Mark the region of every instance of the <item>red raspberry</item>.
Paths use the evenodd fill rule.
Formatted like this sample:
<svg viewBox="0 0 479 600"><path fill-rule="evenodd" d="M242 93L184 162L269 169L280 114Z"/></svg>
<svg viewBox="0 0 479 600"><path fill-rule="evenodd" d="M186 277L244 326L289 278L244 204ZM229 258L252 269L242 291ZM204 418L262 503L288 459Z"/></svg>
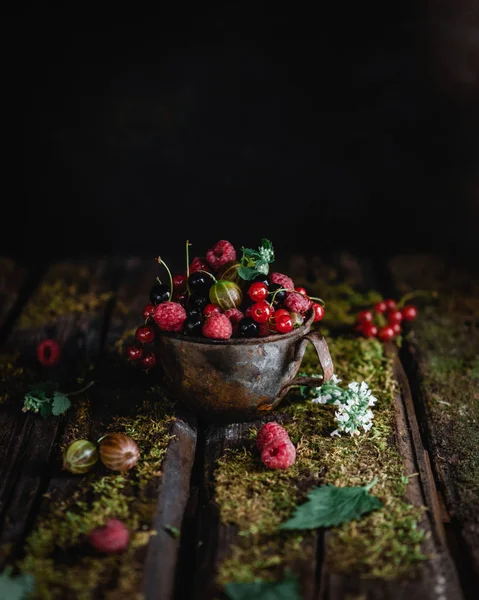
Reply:
<svg viewBox="0 0 479 600"><path fill-rule="evenodd" d="M291 292L293 293L288 293L286 298L284 302L284 306L291 312L294 312L302 314L306 313L308 311L312 304L310 299L296 292Z"/></svg>
<svg viewBox="0 0 479 600"><path fill-rule="evenodd" d="M226 310L223 314L228 317L233 325L234 325L238 324L240 320L244 318L243 314L239 309L235 308L231 308L231 309Z"/></svg>
<svg viewBox="0 0 479 600"><path fill-rule="evenodd" d="M224 314L213 314L209 317L208 317L203 325L202 330L203 335L208 338L219 339L229 339L232 335L232 324L229 318Z"/></svg>
<svg viewBox="0 0 479 600"><path fill-rule="evenodd" d="M105 526L94 529L89 535L89 542L98 551L109 554L123 551L127 548L129 539L129 534L128 530L123 522L117 519L109 519Z"/></svg>
<svg viewBox="0 0 479 600"><path fill-rule="evenodd" d="M256 441L257 448L262 451L264 447L272 443L282 443L290 440L287 432L279 423L275 422L269 422L262 426L258 433Z"/></svg>
<svg viewBox="0 0 479 600"><path fill-rule="evenodd" d="M47 366L52 366L58 363L60 359L61 348L58 342L52 339L43 339L38 345L36 349L37 358L42 365Z"/></svg>
<svg viewBox="0 0 479 600"><path fill-rule="evenodd" d="M224 240L219 240L206 254L206 258L211 267L216 270L225 265L227 262L236 260L236 251L232 244L228 241Z"/></svg>
<svg viewBox="0 0 479 600"><path fill-rule="evenodd" d="M294 284L292 279L286 275L277 272L273 272L269 277L271 283L277 284L281 285L284 289L289 290L294 290Z"/></svg>
<svg viewBox="0 0 479 600"><path fill-rule="evenodd" d="M266 467L273 469L286 469L294 464L296 456L296 450L293 444L289 441L285 442L273 443L264 447L262 451L261 458Z"/></svg>
<svg viewBox="0 0 479 600"><path fill-rule="evenodd" d="M187 317L187 314L184 308L179 304L175 302L163 302L155 307L154 319L160 330L178 332L182 331L184 323Z"/></svg>
<svg viewBox="0 0 479 600"><path fill-rule="evenodd" d="M204 258L196 257L195 257L191 263L189 269L190 275L195 272L200 270L205 271L210 271L210 267Z"/></svg>

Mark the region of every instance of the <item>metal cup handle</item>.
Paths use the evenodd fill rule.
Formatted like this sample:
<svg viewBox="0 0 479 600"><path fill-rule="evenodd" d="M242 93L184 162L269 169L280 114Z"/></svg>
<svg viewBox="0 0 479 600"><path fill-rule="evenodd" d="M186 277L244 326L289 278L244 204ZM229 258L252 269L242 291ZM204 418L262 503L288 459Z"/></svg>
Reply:
<svg viewBox="0 0 479 600"><path fill-rule="evenodd" d="M334 367L328 346L326 340L319 332L315 330L307 333L300 339L296 347L295 354L295 360L300 361L304 354L307 343L311 342L315 348L323 373L321 378L306 376L295 376L291 381L284 385L280 392L280 396L283 396L292 386L303 385L314 387L318 387L331 379L334 373Z"/></svg>

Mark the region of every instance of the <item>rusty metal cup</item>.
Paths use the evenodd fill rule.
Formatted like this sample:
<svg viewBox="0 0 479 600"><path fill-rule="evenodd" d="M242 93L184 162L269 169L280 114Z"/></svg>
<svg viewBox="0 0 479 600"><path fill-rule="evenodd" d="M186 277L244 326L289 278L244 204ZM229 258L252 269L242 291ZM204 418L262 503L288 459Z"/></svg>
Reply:
<svg viewBox="0 0 479 600"><path fill-rule="evenodd" d="M186 405L189 410L204 418L234 421L255 419L266 414L275 408L289 389L295 385L308 385L316 387L329 380L333 374L333 364L325 338L316 330L311 331L314 315L310 314L303 325L287 334L250 339L211 340L183 337L166 333L157 336L159 358L165 374L165 382L176 398ZM322 379L297 376L308 341L312 343L316 351L323 374Z"/></svg>

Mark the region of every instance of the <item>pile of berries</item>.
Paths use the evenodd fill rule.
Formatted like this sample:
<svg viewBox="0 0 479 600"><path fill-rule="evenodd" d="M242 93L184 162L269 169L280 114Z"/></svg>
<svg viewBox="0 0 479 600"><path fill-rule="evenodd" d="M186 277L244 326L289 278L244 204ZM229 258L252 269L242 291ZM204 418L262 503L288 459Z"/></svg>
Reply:
<svg viewBox="0 0 479 600"><path fill-rule="evenodd" d="M367 338L377 337L382 341L389 341L395 339L403 330L404 323L413 321L417 317L418 311L416 307L411 304L404 306L402 301L397 302L393 299L388 299L375 304L373 310L364 310L359 313L357 317L356 331L361 335Z"/></svg>
<svg viewBox="0 0 479 600"><path fill-rule="evenodd" d="M236 250L227 240L220 240L203 256L189 260L188 241L186 246L187 262L187 272L173 276L162 258L155 259L168 271L170 286L157 280L150 292L150 301L144 308L142 313L145 323L136 330L136 344L127 347L127 357L147 369L155 365L156 358L151 346L158 331L175 333L180 336L226 340L232 338L254 338L288 333L302 325L307 317L313 315L314 321L320 321L324 315L323 303L321 299L308 296L305 288L296 286L291 278L279 272L269 273L269 264L274 258L271 242L264 240L259 250L243 249L243 258L238 262Z"/></svg>
<svg viewBox="0 0 479 600"><path fill-rule="evenodd" d="M291 441L287 432L282 426L275 422L269 422L262 426L258 434L256 441L257 448L261 453L262 462L269 468L274 469L285 469L294 464L296 456L296 449Z"/></svg>

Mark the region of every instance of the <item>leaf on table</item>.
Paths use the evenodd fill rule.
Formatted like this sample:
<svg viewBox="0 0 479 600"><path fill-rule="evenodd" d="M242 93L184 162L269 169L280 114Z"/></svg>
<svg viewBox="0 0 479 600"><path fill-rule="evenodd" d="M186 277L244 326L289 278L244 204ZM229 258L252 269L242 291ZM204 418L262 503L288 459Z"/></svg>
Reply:
<svg viewBox="0 0 479 600"><path fill-rule="evenodd" d="M225 585L225 592L230 600L301 600L301 596L300 589L297 577L292 575L291 573L287 573L284 580L277 582L267 582L260 580L250 583L230 583Z"/></svg>
<svg viewBox="0 0 479 600"><path fill-rule="evenodd" d="M369 491L376 481L364 487L337 487L331 484L313 489L308 495L308 501L297 508L293 516L279 527L284 530L307 529L336 526L346 522L360 518L364 514L383 507L383 504L379 498L371 495Z"/></svg>
<svg viewBox="0 0 479 600"><path fill-rule="evenodd" d="M10 575L11 569L7 569L2 573L0 575L0 598L7 600L25 600L34 588L34 580L33 575L25 574L14 577Z"/></svg>
<svg viewBox="0 0 479 600"><path fill-rule="evenodd" d="M56 416L65 414L68 409L69 409L71 405L71 401L69 400L68 396L61 392L55 391L53 395L53 399L51 409L52 414Z"/></svg>

